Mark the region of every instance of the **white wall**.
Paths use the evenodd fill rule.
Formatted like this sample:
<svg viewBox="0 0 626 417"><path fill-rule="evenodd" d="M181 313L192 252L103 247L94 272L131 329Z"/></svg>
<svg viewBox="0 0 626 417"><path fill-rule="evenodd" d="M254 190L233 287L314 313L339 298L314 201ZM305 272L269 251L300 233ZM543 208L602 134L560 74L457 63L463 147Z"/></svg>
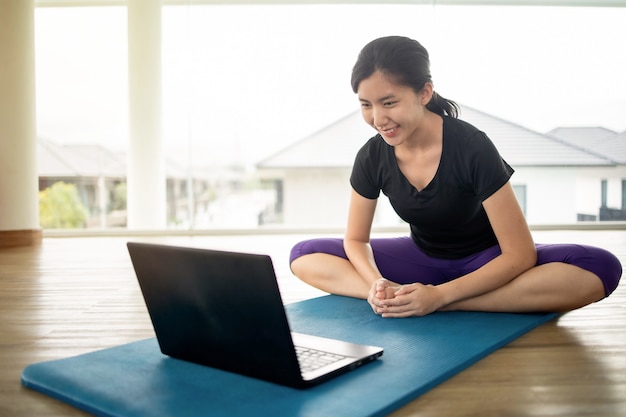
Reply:
<svg viewBox="0 0 626 417"><path fill-rule="evenodd" d="M518 167L511 180L513 185L526 185L526 215L528 223L532 225L553 224L569 224L576 223L578 213L598 216L601 203L601 179L608 180L608 206L614 208L621 208L621 181L626 178L626 167ZM287 171L284 183L284 220L286 225L309 226L345 226L350 192L349 180L350 169L320 169L314 170L304 169ZM389 204L386 197L382 196L379 200L374 224L380 226L394 226L402 223Z"/></svg>
<svg viewBox="0 0 626 417"><path fill-rule="evenodd" d="M349 183L350 169L322 169L320 170L298 170L290 171L284 181L284 218L285 224L296 226L325 226L342 227L346 225L351 189ZM383 226L395 226L403 223L393 209L385 196L381 194L377 207L374 221L374 225Z"/></svg>
<svg viewBox="0 0 626 417"><path fill-rule="evenodd" d="M512 179L513 184L524 184L527 188L527 220L529 224L561 224L576 223L578 214L586 214L598 216L601 203L601 180L607 180L607 205L611 208L621 208L622 194L622 180L626 178L626 165L615 167L524 167L517 169Z"/></svg>
<svg viewBox="0 0 626 417"><path fill-rule="evenodd" d="M284 221L287 225L310 226L340 226L345 225L350 194L349 175L349 169L319 169L313 170L307 169L297 170L289 170L284 180Z"/></svg>
<svg viewBox="0 0 626 417"><path fill-rule="evenodd" d="M513 184L526 185L526 216L528 224L556 224L573 223L577 221L576 189L576 175L575 168L528 167L517 168L511 180Z"/></svg>

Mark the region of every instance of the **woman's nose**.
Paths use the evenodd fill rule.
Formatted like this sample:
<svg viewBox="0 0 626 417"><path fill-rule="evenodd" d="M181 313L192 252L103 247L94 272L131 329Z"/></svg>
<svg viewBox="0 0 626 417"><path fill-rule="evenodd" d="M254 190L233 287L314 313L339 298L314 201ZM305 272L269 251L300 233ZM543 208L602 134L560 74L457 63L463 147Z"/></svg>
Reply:
<svg viewBox="0 0 626 417"><path fill-rule="evenodd" d="M385 126L387 122L386 112L382 109L374 109L372 112L372 124L376 126L378 128Z"/></svg>

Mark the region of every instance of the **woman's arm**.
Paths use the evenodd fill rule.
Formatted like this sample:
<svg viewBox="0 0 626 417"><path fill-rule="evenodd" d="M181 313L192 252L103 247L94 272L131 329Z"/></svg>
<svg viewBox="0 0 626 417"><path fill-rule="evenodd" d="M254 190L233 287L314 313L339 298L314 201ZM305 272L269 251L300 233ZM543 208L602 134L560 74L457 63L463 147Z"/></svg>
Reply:
<svg viewBox="0 0 626 417"><path fill-rule="evenodd" d="M382 277L382 276L376 265L373 255L372 249L369 243L372 224L377 203L377 199L368 199L360 195L356 191L352 190L346 230L344 241L344 248L349 259L356 271L369 286Z"/></svg>
<svg viewBox="0 0 626 417"><path fill-rule="evenodd" d="M516 198L511 184L508 182L484 202L482 202L496 236L501 250L501 254L477 270L467 275L437 287L441 292L443 304L447 305L454 302L481 295L494 290L506 284L524 272L536 265L537 256L535 246L528 226Z"/></svg>

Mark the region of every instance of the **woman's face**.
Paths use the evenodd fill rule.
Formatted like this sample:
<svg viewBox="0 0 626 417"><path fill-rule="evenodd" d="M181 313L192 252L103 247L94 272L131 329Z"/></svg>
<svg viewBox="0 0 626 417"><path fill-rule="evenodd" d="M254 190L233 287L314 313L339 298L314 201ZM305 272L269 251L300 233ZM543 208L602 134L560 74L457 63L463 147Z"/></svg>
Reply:
<svg viewBox="0 0 626 417"><path fill-rule="evenodd" d="M426 110L425 106L432 95L432 88L429 84L418 94L410 87L398 84L382 73L378 71L360 82L357 93L361 106L362 115L365 121L381 134L384 140L391 146L395 146L416 140L419 129L423 121Z"/></svg>

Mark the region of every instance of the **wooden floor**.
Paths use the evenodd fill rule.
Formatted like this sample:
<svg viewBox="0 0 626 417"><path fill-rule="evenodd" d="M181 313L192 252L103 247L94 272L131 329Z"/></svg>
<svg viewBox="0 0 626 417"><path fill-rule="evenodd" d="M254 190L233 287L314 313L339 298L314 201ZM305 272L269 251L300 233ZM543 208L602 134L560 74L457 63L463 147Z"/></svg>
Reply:
<svg viewBox="0 0 626 417"><path fill-rule="evenodd" d="M0 249L0 417L86 416L79 410L20 386L20 373L30 363L66 357L154 336L124 245L129 238L115 237L89 238L45 238L42 247ZM450 379L394 413L393 417L410 416L422 417L559 416L626 417L626 282L610 298L566 315L527 334ZM316 296L321 294L296 280L289 271L287 263L289 248L303 236L286 235L256 236L142 237L134 240L265 253L273 256L284 300L288 303ZM626 231L616 231L542 231L533 233L537 242L581 242L611 249L626 265Z"/></svg>

